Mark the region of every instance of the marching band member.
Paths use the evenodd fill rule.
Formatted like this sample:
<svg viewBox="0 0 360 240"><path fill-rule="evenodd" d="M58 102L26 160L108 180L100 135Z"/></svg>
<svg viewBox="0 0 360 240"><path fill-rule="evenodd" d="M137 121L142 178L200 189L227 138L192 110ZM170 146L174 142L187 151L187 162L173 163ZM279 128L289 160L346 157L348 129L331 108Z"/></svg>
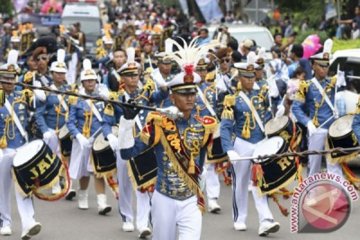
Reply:
<svg viewBox="0 0 360 240"><path fill-rule="evenodd" d="M76 97L69 97L69 106L70 104L69 117L67 126L72 137L74 137L70 159L70 177L73 179L79 179L80 188L79 192L78 207L85 210L89 208L88 203L88 192L87 190L92 170L89 164L92 146L95 138L100 132L102 128L104 103L102 102L95 102L92 100L79 99ZM92 69L90 60L85 59L83 63L83 70L80 79L81 80L83 89L78 92L90 96L102 96L103 94L97 91L97 76L94 70ZM94 179L97 196L98 212L101 216L111 211L111 207L106 203L105 186L104 178L94 178Z"/></svg>
<svg viewBox="0 0 360 240"><path fill-rule="evenodd" d="M337 85L336 78L327 78L329 66L329 61L332 45L332 40L329 39L324 42L324 51L311 57L313 62L314 78L308 81L300 81L298 90L292 105L292 111L298 122L307 127L308 133L308 150L323 150L329 127L338 115L335 105L336 83ZM308 168L309 169L308 176L311 176L321 171L321 155L309 155ZM327 158L327 170L340 176L343 176L341 168L339 164L331 164Z"/></svg>
<svg viewBox="0 0 360 240"><path fill-rule="evenodd" d="M214 72L208 74L207 68L208 64L207 63L208 59L201 58L198 63L196 67L196 72L201 78L201 83L200 87L207 103L205 104L206 108L211 108L211 110L207 109L210 113L212 112L214 116L213 117L217 115L215 111L217 95L216 88L214 80L215 79ZM205 175L205 185L208 202L208 211L212 213L218 213L221 209L220 205L216 202L220 195L220 183L218 173L217 175L215 164L206 163L205 168L206 168Z"/></svg>
<svg viewBox="0 0 360 240"><path fill-rule="evenodd" d="M130 99L134 99L135 102L142 105L148 105L152 103L159 103L168 96L167 91L162 90L154 92L154 88L149 85L150 83L146 84L143 89L138 89L139 73L139 64L134 60L135 48L128 48L127 51L128 60L119 70L120 75L124 83L124 89L118 93L118 100L121 101ZM119 184L119 193L120 197L118 202L120 214L122 218L123 222L122 230L126 232L134 231L132 204L132 187L126 162L117 153L117 172ZM140 233L139 237L143 238L151 234L149 226L150 202L150 198L148 194L137 190L136 193L137 211L136 226ZM119 140L111 132L111 126L116 125L123 112L119 106L108 105L104 112L104 126L103 131L108 140L111 147L115 152L118 151ZM147 112L142 109L136 118L137 132L141 131L142 127L145 122ZM123 136L120 136L123 141Z"/></svg>
<svg viewBox="0 0 360 240"><path fill-rule="evenodd" d="M248 188L250 180L251 164L251 160L235 161L242 156L252 156L256 144L265 138L263 125L271 118L268 99L265 95L263 89L257 90L253 89L255 78L254 68L257 66L253 62L237 63L234 66L238 68L241 85L241 90L238 95L229 95L224 98L224 110L222 114L221 127L221 136L223 148L228 154L230 161L235 160L232 165L233 185L233 218L235 231L244 231L247 229L246 222L248 207ZM258 232L259 236L266 236L270 233L277 232L280 227L279 223L274 221L272 213L270 211L266 195L260 196L256 187L251 188L255 204L259 217L260 226ZM232 134L236 135L235 143L232 140Z"/></svg>
<svg viewBox="0 0 360 240"><path fill-rule="evenodd" d="M153 240L160 240L164 239L171 240L177 239L177 232L179 239L200 239L201 235L202 219L201 213L204 209L204 197L199 185L199 177L204 164L206 151L211 155L212 151L211 145L212 139L219 135L217 121L214 117L198 115L195 109L196 93L196 84L200 82L200 76L193 72L194 66L197 62L195 57L190 60L184 57L178 63L182 68L182 72L176 75L168 84L171 91L170 99L176 108L172 108L175 116L171 118L157 112L149 113L146 125L138 138L134 139L132 129L135 123L134 118L139 110L123 107L124 113L120 120L120 133L126 141L120 141L121 155L123 159L130 159L151 146L155 150L158 169L155 190L151 202L151 211L153 227ZM183 116L176 118L178 111L182 112ZM184 49L179 52L184 53Z"/></svg>
<svg viewBox="0 0 360 240"><path fill-rule="evenodd" d="M27 133L25 130L28 123L30 102L33 101L31 90L23 90L22 92L14 91L15 87L14 83L1 83L3 91L0 95L4 94L4 102L1 103L0 114L0 201L0 235L12 235L11 224L11 214L10 197L12 181L12 176L11 172L13 160L17 148L25 144L28 140ZM34 214L33 199L30 197L24 197L16 187L15 189L16 201L22 224L22 231L21 240L27 240L41 231L41 224L35 221ZM8 62L0 67L0 79L15 83L18 69L17 62L18 52L15 50L10 50L8 57Z"/></svg>
<svg viewBox="0 0 360 240"><path fill-rule="evenodd" d="M120 76L118 73L119 69L126 63L127 56L126 55L126 51L122 49L115 49L113 52L113 56L112 63L109 67L108 76L108 82L109 90L112 91L118 91L120 86L121 80Z"/></svg>
<svg viewBox="0 0 360 240"><path fill-rule="evenodd" d="M60 159L62 158L60 150L58 135L60 129L64 126L66 121L68 117L69 107L67 101L69 99L58 94L48 93L44 102L39 101L38 105L35 111L35 117L40 130L43 135L43 140L50 148ZM67 71L67 68L65 62L65 50L60 48L57 52L57 61L53 62L50 68L50 71L52 74L53 83L50 85L50 89L65 91L65 92L70 90L70 86L66 82L65 76ZM52 190L53 194L58 194L61 190L59 183L54 186ZM75 197L75 191L70 189L68 196Z"/></svg>

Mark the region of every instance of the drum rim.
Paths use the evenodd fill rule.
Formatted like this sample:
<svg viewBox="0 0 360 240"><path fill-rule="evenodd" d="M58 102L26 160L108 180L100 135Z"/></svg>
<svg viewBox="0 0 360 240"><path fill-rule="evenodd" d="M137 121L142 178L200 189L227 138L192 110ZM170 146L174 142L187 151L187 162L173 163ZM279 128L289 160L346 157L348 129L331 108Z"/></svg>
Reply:
<svg viewBox="0 0 360 240"><path fill-rule="evenodd" d="M29 162L36 156L40 154L39 153L43 152L46 147L44 146L46 146L45 142L41 139L36 139L17 148L17 152L14 157L12 163L13 167L20 167L27 164ZM36 143L37 142L41 143L41 146L38 152L36 152L36 154L32 156L26 161L16 165L16 157L21 154L21 156L24 156L24 154L20 152L22 148L24 148L30 144L32 144ZM27 154L26 156L28 156Z"/></svg>
<svg viewBox="0 0 360 240"><path fill-rule="evenodd" d="M280 150L284 148L284 146L286 143L286 142L282 137L278 136L274 136L269 138L267 140L268 142L270 139L274 139L277 138L281 140L282 140L282 142L281 147L277 150L275 154L277 154ZM263 159L260 160L256 159L253 161L257 163L262 163L268 161L269 161L270 158L267 158ZM255 153L256 149L262 147L260 146L259 146L254 149L253 156L255 156ZM267 155L270 153L265 153L267 154L261 154L263 155ZM260 156L262 155L257 155Z"/></svg>
<svg viewBox="0 0 360 240"><path fill-rule="evenodd" d="M289 123L291 121L290 117L286 116L282 115L284 116L277 117L279 118L274 118L270 120L265 124L265 128L264 130L267 136L268 135L272 135L282 131L282 130L286 128L286 127ZM279 120L280 124L282 121L280 120L284 119L288 120L286 122L284 121L285 124L278 129L279 130L273 131L269 131L269 125L274 122Z"/></svg>
<svg viewBox="0 0 360 240"><path fill-rule="evenodd" d="M338 123L341 119L350 118L350 125L352 124L354 117L354 115L348 114L343 116L342 116L334 121L330 126L328 130L328 136L331 138L335 139L342 138L346 136L352 132L354 132L353 131L352 127L349 128L347 132L340 136L334 136L330 133L334 133L332 132L336 130L334 130L337 125L335 125L337 121Z"/></svg>

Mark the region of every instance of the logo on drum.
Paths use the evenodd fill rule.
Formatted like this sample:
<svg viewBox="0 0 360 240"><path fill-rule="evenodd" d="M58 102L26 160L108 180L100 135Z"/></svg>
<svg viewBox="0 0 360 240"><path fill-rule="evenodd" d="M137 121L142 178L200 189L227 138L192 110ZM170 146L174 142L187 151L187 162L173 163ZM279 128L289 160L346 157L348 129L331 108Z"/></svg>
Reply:
<svg viewBox="0 0 360 240"><path fill-rule="evenodd" d="M290 231L293 233L324 233L336 231L346 223L351 211L351 202L359 199L359 196L353 185L344 179L337 175L332 173L322 172L306 178L299 186L295 188L291 203Z"/></svg>

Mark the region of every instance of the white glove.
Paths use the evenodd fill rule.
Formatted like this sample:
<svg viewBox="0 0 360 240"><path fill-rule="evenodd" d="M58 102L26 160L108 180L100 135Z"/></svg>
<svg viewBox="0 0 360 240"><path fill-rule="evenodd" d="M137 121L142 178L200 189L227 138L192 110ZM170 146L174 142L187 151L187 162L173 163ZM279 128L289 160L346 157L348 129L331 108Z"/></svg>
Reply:
<svg viewBox="0 0 360 240"><path fill-rule="evenodd" d="M51 131L47 131L43 134L43 138L44 142L48 143L48 142L53 135L53 133Z"/></svg>
<svg viewBox="0 0 360 240"><path fill-rule="evenodd" d="M133 128L135 125L135 121L134 119L130 120L125 119L124 116L121 116L119 126L120 124L119 135L125 140L119 142L119 149L127 149L132 147L135 145L135 141L133 133Z"/></svg>
<svg viewBox="0 0 360 240"><path fill-rule="evenodd" d="M279 105L277 109L277 111L275 117L277 118L283 116L285 112L285 106L283 105Z"/></svg>
<svg viewBox="0 0 360 240"><path fill-rule="evenodd" d="M80 145L81 149L87 148L91 146L89 145L91 145L89 140L86 138L80 133L79 132L76 136L76 138L78 141Z"/></svg>
<svg viewBox="0 0 360 240"><path fill-rule="evenodd" d="M171 106L166 108L160 109L159 110L160 112L164 114L168 117L174 120L178 118L178 117L182 115L182 114L179 109L175 106Z"/></svg>
<svg viewBox="0 0 360 240"><path fill-rule="evenodd" d="M0 149L0 163L2 161L3 155L3 151L4 150Z"/></svg>
<svg viewBox="0 0 360 240"><path fill-rule="evenodd" d="M232 163L237 160L241 158L239 154L235 151L233 150L229 150L228 152L227 150L227 154L229 158L229 159Z"/></svg>
<svg viewBox="0 0 360 240"><path fill-rule="evenodd" d="M279 96L279 92L274 75L272 76L267 80L269 87L269 95L270 97L274 97L274 98L278 96Z"/></svg>
<svg viewBox="0 0 360 240"><path fill-rule="evenodd" d="M310 121L307 123L307 127L309 136L312 136L317 130L317 129L313 123L314 122Z"/></svg>
<svg viewBox="0 0 360 240"><path fill-rule="evenodd" d="M35 97L42 102L44 102L46 99L46 95L44 91L40 90L34 90ZM37 87L41 87L41 83L39 81L35 80L33 83L33 86Z"/></svg>
<svg viewBox="0 0 360 240"><path fill-rule="evenodd" d="M118 150L119 150L119 143L118 139L115 135L110 133L110 134L107 135L107 137L109 144L111 148L114 152Z"/></svg>

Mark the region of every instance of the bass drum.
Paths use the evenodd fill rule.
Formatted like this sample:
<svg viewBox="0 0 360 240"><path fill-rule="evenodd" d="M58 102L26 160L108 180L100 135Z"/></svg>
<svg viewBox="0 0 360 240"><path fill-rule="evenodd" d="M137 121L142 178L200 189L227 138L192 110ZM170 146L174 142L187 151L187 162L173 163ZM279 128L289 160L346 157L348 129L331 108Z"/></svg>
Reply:
<svg viewBox="0 0 360 240"><path fill-rule="evenodd" d="M112 173L116 171L116 157L108 142L105 138L103 134L104 133L100 133L96 138L93 145L92 152L92 158L94 173L99 177L111 175ZM112 132L116 137L118 134L118 127L114 126L112 128Z"/></svg>
<svg viewBox="0 0 360 240"><path fill-rule="evenodd" d="M61 196L65 195L69 185L69 180L66 168L59 158L51 150L43 140L38 139L19 147L13 161L13 165L14 181L24 195L27 196L34 194L40 198L39 195L44 197L41 199L47 200L48 198L43 196L40 191L51 188L53 184L59 181L59 176L64 172L66 172L66 186L60 194Z"/></svg>
<svg viewBox="0 0 360 240"><path fill-rule="evenodd" d="M263 194L271 194L275 192L293 182L296 176L297 170L295 159L291 157L276 158L271 158L254 161L253 168L253 172L257 172L256 176L261 176L261 179L253 179L257 184ZM286 152L288 148L286 141L281 137L275 136L258 143L254 151L253 155L254 157L267 155L274 154L280 154Z"/></svg>

